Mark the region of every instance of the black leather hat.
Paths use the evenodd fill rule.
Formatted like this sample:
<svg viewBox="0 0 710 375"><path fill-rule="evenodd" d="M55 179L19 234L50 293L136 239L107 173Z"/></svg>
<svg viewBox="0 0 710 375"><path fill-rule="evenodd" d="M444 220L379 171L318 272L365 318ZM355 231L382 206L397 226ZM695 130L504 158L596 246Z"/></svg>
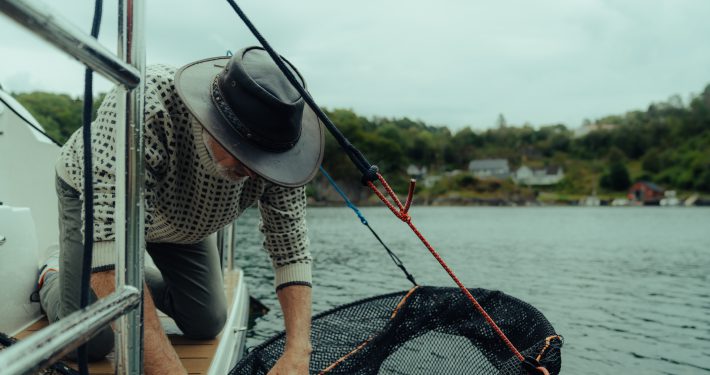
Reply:
<svg viewBox="0 0 710 375"><path fill-rule="evenodd" d="M176 74L175 81L177 92L191 113L226 150L255 173L279 185L292 187L304 185L314 177L323 158L323 128L316 116L266 52L260 47L248 47L237 52L231 57L216 57L193 62L179 69ZM282 58L286 64L305 89L305 82L294 66Z"/></svg>

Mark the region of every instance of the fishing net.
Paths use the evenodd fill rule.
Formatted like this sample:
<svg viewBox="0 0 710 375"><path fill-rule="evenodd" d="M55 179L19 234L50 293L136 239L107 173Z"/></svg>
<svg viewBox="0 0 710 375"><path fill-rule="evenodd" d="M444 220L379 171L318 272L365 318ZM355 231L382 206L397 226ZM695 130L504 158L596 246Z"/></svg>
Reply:
<svg viewBox="0 0 710 375"><path fill-rule="evenodd" d="M412 290L373 297L336 308L313 317L312 335L313 351L310 364L310 374L452 374L528 374L521 362L500 339L459 289L438 287L417 287ZM534 358L552 374L558 374L560 370L562 341L546 318L533 306L501 292L481 289L468 289L524 357ZM231 370L230 375L250 375L267 374L283 352L286 334L282 332L255 348Z"/></svg>

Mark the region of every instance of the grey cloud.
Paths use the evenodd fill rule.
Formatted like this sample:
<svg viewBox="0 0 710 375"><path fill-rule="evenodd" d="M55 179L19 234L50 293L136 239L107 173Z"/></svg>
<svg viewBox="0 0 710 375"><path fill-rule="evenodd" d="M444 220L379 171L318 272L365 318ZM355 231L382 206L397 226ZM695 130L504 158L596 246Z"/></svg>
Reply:
<svg viewBox="0 0 710 375"><path fill-rule="evenodd" d="M346 2L326 1L251 0L238 2L273 45L299 67L317 101L323 106L352 108L363 115L406 116L457 128L466 125L492 127L499 113L504 113L510 124L563 122L575 127L583 120L642 107L677 93L684 97L710 83L710 51L704 46L710 28L705 19L710 12L710 2L702 0L616 1L588 0L562 1L473 1L453 0L427 3L399 0ZM147 55L149 63L164 62L177 65L256 43L225 2L199 2L155 0L147 2ZM42 77L47 69L24 69L19 55L12 58L21 62L0 59L0 82L14 75L29 74L28 83L53 82L46 89L81 93L81 76L67 75L64 90L58 90L59 83ZM64 16L88 27L92 10L92 0L63 1ZM33 44L4 19L0 19L1 50ZM115 28L110 9L106 7L101 40L108 47L115 43ZM48 58L72 73L75 66L49 53Z"/></svg>

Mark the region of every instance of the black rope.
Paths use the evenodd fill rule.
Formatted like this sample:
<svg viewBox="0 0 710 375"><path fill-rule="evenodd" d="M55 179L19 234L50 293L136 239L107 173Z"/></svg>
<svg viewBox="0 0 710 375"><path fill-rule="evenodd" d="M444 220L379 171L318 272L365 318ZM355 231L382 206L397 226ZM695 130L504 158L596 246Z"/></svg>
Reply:
<svg viewBox="0 0 710 375"><path fill-rule="evenodd" d="M418 285L413 276L408 271L399 257L391 250L389 248L382 240L376 232L370 227L369 223L363 223L372 233L375 237L382 245L385 249L397 267L399 267L405 275L408 280L415 286L419 286Z"/></svg>
<svg viewBox="0 0 710 375"><path fill-rule="evenodd" d="M233 0L227 0L234 10L267 52L292 85L300 94L340 145L359 171L362 173L362 183L366 185L368 181L376 181L378 171L377 167L369 163L365 156L353 145L349 141L339 130L315 102L311 96L300 84L296 78L286 66L280 57L255 27L244 13Z"/></svg>
<svg viewBox="0 0 710 375"><path fill-rule="evenodd" d="M85 81L83 107L83 126L82 133L83 137L84 177L84 210L85 214L84 243L84 249L82 269L80 304L81 308L87 307L89 301L90 281L93 244L93 229L94 225L93 208L93 168L92 161L91 124L93 108L93 70L87 67L85 71ZM102 11L102 0L96 0L91 31L91 36L97 38L99 33ZM88 375L88 348L86 343L78 348L78 362L81 375Z"/></svg>
<svg viewBox="0 0 710 375"><path fill-rule="evenodd" d="M385 249L397 267L401 269L405 276L414 286L418 286L413 276L408 271L400 259L383 241L369 224L369 223L357 206L351 201L326 170L320 165L320 172L325 176L336 191L341 197L349 208L358 216L362 224L366 226Z"/></svg>
<svg viewBox="0 0 710 375"><path fill-rule="evenodd" d="M362 178L361 182L366 185L368 181L376 181L378 171L377 167L369 163L365 156L353 145L349 141L339 130L315 102L311 96L300 84L296 78L286 66L281 58L251 22L246 15L233 0L226 0L267 52L292 85L300 94L337 141L351 160L362 174ZM416 286L417 284L413 277L406 269L401 261L384 243L373 229L368 225L366 220L363 222L384 247L394 262L405 274L408 280ZM342 195L345 199L348 203L348 198ZM325 171L321 168L326 175Z"/></svg>

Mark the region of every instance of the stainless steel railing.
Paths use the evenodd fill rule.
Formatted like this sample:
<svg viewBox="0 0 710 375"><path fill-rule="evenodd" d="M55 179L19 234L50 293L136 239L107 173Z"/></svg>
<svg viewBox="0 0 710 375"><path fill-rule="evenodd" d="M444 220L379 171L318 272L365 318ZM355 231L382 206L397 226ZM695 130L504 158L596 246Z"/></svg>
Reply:
<svg viewBox="0 0 710 375"><path fill-rule="evenodd" d="M1 0L0 5L0 11L34 33L78 60L95 71L103 75L116 84L121 84L128 88L136 88L141 81L141 77L137 69L121 60L105 48L90 36L82 32L72 24L52 14L51 10L44 6L40 8L38 4L19 0Z"/></svg>
<svg viewBox="0 0 710 375"><path fill-rule="evenodd" d="M236 220L217 232L217 244L222 256L222 265L223 271L231 271L235 269L235 254Z"/></svg>
<svg viewBox="0 0 710 375"><path fill-rule="evenodd" d="M135 288L128 286L113 294L46 327L0 352L0 368L3 374L22 374L33 373L52 364L82 344L86 342L97 333L106 325L121 315L138 306L140 302L140 292Z"/></svg>
<svg viewBox="0 0 710 375"><path fill-rule="evenodd" d="M116 373L121 374L141 374L143 366L142 355L142 311L141 304L143 292L144 215L143 194L143 90L142 79L144 75L145 57L143 33L144 27L144 0L119 0L118 21L119 28L118 57L108 51L93 38L57 16L45 5L19 0L0 0L0 11L34 33L127 90L119 105L122 109L118 114L118 123L125 123L124 132L116 131L116 149L126 151L117 153L116 192L116 217L125 218L125 222L116 219L117 268L116 273L116 292L86 309L69 316L0 353L0 368L4 374L23 374L57 360L60 356L87 341L100 327L125 314L118 322L116 340ZM63 340L49 340L69 327L71 334L62 334ZM105 317L88 325L99 313ZM31 352L33 356L26 355L21 362L18 357Z"/></svg>
<svg viewBox="0 0 710 375"><path fill-rule="evenodd" d="M145 247L144 186L143 124L144 120L144 85L140 84L121 99L121 104L125 104L125 127L123 132L116 131L116 150L125 150L117 153L116 190L116 218L124 218L125 226L117 225L117 269L124 272L116 272L116 282L117 288L127 285L138 287L141 291L144 284L143 272ZM140 0L119 0L118 54L127 63L138 70L140 77L145 77L145 47L143 35L144 25L144 2ZM143 369L142 333L143 329L143 308L128 313L120 318L116 327L116 374L141 374Z"/></svg>

